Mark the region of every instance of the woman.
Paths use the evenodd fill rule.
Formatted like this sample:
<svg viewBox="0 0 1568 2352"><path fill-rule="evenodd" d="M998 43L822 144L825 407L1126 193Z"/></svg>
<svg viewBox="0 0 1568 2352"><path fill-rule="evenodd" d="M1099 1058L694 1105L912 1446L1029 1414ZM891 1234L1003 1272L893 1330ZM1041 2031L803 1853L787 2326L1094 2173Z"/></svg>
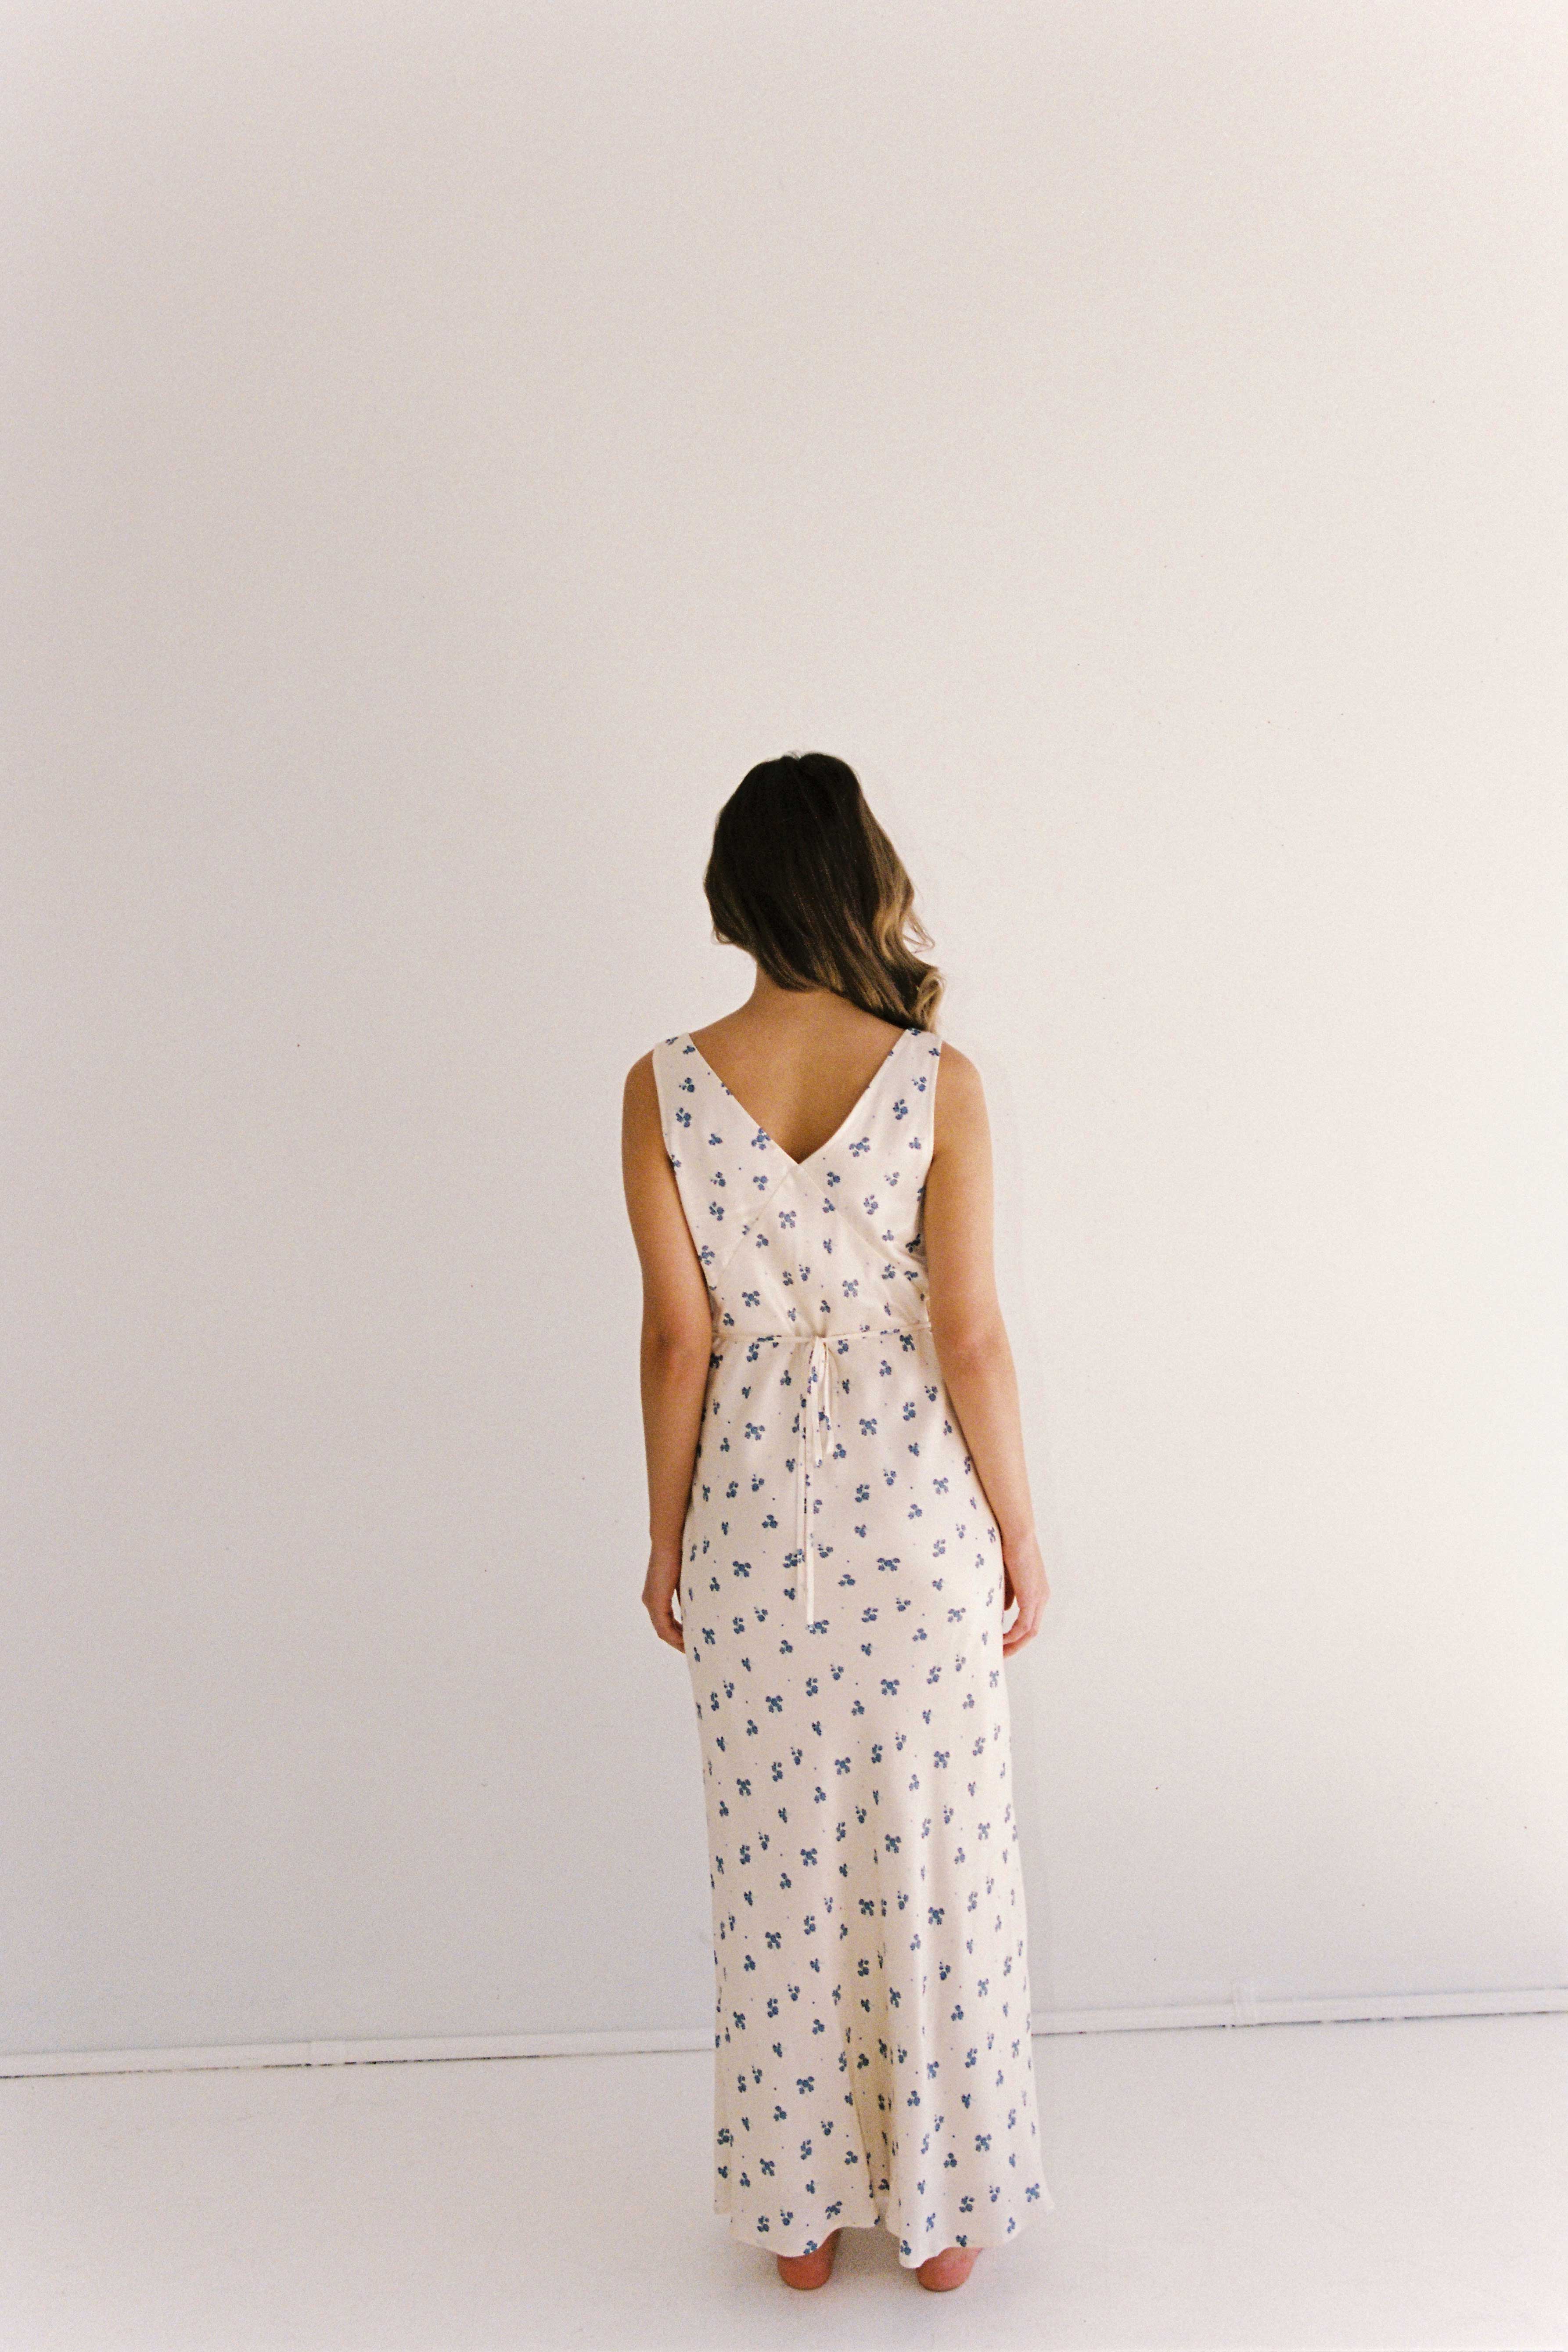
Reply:
<svg viewBox="0 0 1568 2352"><path fill-rule="evenodd" d="M704 1766L716 1958L715 2202L737 2239L772 2251L789 2284L814 2288L829 2277L841 2228L885 2225L925 2287L961 2285L980 2249L1006 2242L1051 2196L1041 2171L1032 2070L1026 1935L1002 1662L1035 1635L1049 1590L1032 1520L1013 1366L993 1284L988 1130L978 1072L932 1031L943 982L906 940L926 944L906 872L842 761L813 753L754 767L719 814L704 884L716 934L757 961L747 1003L700 1031L666 1037L629 1072L624 1095L624 1188L644 1280L642 1366L652 1545L643 1598L658 1635L687 1657Z"/></svg>

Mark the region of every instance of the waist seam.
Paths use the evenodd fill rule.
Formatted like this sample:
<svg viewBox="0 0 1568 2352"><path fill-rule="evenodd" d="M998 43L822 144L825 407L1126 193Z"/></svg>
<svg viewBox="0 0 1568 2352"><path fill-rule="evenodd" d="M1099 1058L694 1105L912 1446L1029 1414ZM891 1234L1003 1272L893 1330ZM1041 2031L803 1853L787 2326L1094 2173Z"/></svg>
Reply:
<svg viewBox="0 0 1568 2352"><path fill-rule="evenodd" d="M762 1330L720 1330L712 1334L711 1346L715 1349L745 1341L766 1341L777 1344L807 1346L823 1342L831 1347L839 1342L873 1338L885 1339L932 1329L928 1318L921 1322L900 1321L850 1329L812 1332Z"/></svg>

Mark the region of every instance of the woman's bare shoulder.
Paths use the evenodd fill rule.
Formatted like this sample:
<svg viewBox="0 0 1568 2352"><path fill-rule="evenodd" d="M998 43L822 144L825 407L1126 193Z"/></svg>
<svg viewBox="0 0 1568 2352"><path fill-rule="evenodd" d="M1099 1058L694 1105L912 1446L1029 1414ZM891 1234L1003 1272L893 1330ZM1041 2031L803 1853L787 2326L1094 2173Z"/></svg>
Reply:
<svg viewBox="0 0 1568 2352"><path fill-rule="evenodd" d="M937 1084L938 1100L945 1095L950 1101L960 1104L983 1098L983 1084L980 1072L975 1062L950 1040L943 1039L937 1064Z"/></svg>
<svg viewBox="0 0 1568 2352"><path fill-rule="evenodd" d="M651 1048L638 1058L626 1072L623 1087L622 1103L625 1115L639 1121L657 1123L661 1117L654 1064L654 1049Z"/></svg>
<svg viewBox="0 0 1568 2352"><path fill-rule="evenodd" d="M981 1074L973 1060L949 1041L943 1039L936 1066L936 1088L934 1113L934 1148L970 1132L985 1121L985 1097Z"/></svg>

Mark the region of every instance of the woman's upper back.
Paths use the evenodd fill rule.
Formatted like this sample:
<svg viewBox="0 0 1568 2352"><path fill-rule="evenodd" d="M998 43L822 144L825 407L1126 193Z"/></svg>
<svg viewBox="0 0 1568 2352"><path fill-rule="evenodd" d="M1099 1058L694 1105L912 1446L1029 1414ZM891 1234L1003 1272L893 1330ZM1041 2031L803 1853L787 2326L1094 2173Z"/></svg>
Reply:
<svg viewBox="0 0 1568 2352"><path fill-rule="evenodd" d="M811 995L784 1013L755 1012L748 1004L690 1034L698 1053L755 1119L796 1163L803 1162L835 1134L873 1085L908 1025L880 1019L837 997Z"/></svg>

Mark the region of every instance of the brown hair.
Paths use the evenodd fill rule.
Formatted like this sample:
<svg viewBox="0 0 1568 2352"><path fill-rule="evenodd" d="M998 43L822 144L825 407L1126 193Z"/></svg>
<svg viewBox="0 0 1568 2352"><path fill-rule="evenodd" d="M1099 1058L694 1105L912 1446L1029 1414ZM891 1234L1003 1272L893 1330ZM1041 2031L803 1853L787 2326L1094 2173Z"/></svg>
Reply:
<svg viewBox="0 0 1568 2352"><path fill-rule="evenodd" d="M703 884L717 940L747 950L773 982L788 991L823 986L879 1018L931 1030L945 985L940 972L915 953L909 942L934 944L914 911L914 888L905 867L866 803L858 778L846 763L823 752L808 752L766 761L749 770L718 814Z"/></svg>

